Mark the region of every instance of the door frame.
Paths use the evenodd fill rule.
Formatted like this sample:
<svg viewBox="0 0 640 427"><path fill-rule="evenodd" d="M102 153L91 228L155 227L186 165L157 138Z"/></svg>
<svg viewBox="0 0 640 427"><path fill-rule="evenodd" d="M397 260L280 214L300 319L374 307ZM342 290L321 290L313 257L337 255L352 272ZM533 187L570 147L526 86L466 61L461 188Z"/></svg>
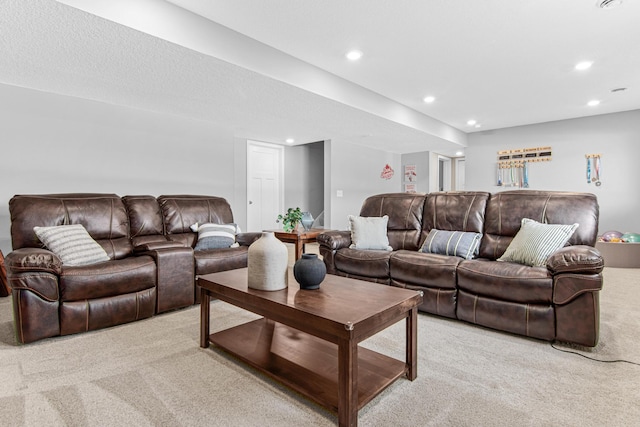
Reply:
<svg viewBox="0 0 640 427"><path fill-rule="evenodd" d="M438 155L438 191L440 188L440 174L442 174L443 186L443 191L451 191L452 187L452 173L451 168L452 158L441 155Z"/></svg>
<svg viewBox="0 0 640 427"><path fill-rule="evenodd" d="M465 191L466 169L465 171L466 164L465 157L455 158L455 191Z"/></svg>

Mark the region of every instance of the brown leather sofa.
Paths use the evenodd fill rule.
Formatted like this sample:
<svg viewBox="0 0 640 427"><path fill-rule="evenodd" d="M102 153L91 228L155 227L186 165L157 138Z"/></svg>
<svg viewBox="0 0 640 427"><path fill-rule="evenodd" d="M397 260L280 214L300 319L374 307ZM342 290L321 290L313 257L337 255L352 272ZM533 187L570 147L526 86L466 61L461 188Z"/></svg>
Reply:
<svg viewBox="0 0 640 427"><path fill-rule="evenodd" d="M261 233L238 234L239 247L193 251L198 235L189 228L195 222L233 223L232 211L226 200L218 197L185 195L171 196L120 196L113 194L55 194L51 195L16 195L9 201L13 251L6 256L8 279L12 290L16 338L22 344L53 336L70 334L112 326L150 317L158 313L188 306L200 300L194 277L201 274L246 267L248 247ZM52 226L82 223L92 238L104 248L110 260L89 265L65 266L57 255L45 248L34 233L33 226Z"/></svg>
<svg viewBox="0 0 640 427"><path fill-rule="evenodd" d="M389 215L387 234L392 251L350 249L351 235L349 231L329 231L317 237L328 273L422 291L424 296L420 311L457 319L491 328L544 340L570 342L585 346L595 346L598 341L599 315L599 291L602 287L604 260L594 246L597 238L599 211L596 197L592 194L548 191L516 190L492 194L484 192L445 192L425 194L396 193L375 195L364 200L359 216L374 217ZM544 267L532 267L511 262L498 261L520 228L522 217L552 224L580 224L566 246L552 254ZM482 233L478 257L474 259L420 252L421 247L431 229Z"/></svg>

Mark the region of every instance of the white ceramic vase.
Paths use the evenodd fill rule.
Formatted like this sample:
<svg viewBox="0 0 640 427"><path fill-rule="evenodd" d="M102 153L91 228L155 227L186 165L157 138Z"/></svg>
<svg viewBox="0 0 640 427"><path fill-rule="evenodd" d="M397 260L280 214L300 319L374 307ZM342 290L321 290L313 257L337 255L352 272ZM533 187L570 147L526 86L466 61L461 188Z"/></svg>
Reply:
<svg viewBox="0 0 640 427"><path fill-rule="evenodd" d="M275 291L283 289L288 286L288 251L286 245L276 238L273 232L263 232L261 237L252 244L248 250L248 287L254 289L269 291Z"/></svg>

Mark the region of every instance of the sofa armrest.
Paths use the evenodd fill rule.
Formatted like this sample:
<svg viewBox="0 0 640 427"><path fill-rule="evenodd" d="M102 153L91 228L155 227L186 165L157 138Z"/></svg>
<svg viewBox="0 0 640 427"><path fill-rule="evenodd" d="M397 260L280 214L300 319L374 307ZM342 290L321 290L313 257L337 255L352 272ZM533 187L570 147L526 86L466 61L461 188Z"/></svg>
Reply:
<svg viewBox="0 0 640 427"><path fill-rule="evenodd" d="M565 247L553 253L547 260L547 269L554 275L563 273L598 274L602 272L604 265L604 260L599 251L593 247L584 245L577 245Z"/></svg>
<svg viewBox="0 0 640 427"><path fill-rule="evenodd" d="M318 235L316 240L319 245L319 252L323 259L328 274L337 274L337 269L335 265L335 253L340 249L349 247L351 243L351 235L350 231L328 230Z"/></svg>
<svg viewBox="0 0 640 427"><path fill-rule="evenodd" d="M153 247L144 252L139 252L136 246L136 254L152 256L156 265L156 313L160 313L174 309L192 305L195 301L195 267L194 252L192 248L185 246L179 242L157 242L161 243L169 243L174 245L157 245L153 243L149 246ZM141 248L148 245L140 245Z"/></svg>
<svg viewBox="0 0 640 427"><path fill-rule="evenodd" d="M21 248L13 251L6 256L5 260L5 264L9 278L14 274L29 272L47 272L59 276L62 271L62 262L60 258L52 252L48 250L39 248Z"/></svg>
<svg viewBox="0 0 640 427"><path fill-rule="evenodd" d="M348 248L351 244L351 231L330 230L322 233L317 236L317 241L320 246L332 251L334 251L343 248Z"/></svg>
<svg viewBox="0 0 640 427"><path fill-rule="evenodd" d="M263 235L262 234L261 232L246 232L244 233L240 233L236 235L236 241L242 246L249 246Z"/></svg>

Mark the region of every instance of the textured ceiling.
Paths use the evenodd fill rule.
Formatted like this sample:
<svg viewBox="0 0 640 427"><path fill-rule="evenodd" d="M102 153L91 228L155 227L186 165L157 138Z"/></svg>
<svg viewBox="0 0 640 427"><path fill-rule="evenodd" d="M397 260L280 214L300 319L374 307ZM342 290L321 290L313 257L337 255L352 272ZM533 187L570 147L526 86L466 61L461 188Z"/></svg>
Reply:
<svg viewBox="0 0 640 427"><path fill-rule="evenodd" d="M0 3L0 77L2 83L214 122L229 129L235 136L279 143L292 136L299 143L328 139L351 142L398 153L431 150L450 155L466 145L465 132L478 131L465 125L468 118L477 118L483 130L640 108L640 26L636 25L640 4L628 0L618 9L605 11L595 8L595 2L580 0L546 1L412 1L392 2L364 0L314 2L295 0L248 1L160 0L59 0L5 0ZM360 48L366 54L358 64L346 62L343 54L352 47ZM572 65L585 58L595 61L593 69L579 75ZM186 13L190 27L180 27L174 18ZM420 99L430 93L438 98L434 104L424 105ZM172 6L173 13L153 15L152 10ZM593 97L603 101L596 109L584 106ZM232 52L235 43L252 49ZM627 91L611 93L613 87L628 87ZM209 34L203 27L209 25L218 32Z"/></svg>

